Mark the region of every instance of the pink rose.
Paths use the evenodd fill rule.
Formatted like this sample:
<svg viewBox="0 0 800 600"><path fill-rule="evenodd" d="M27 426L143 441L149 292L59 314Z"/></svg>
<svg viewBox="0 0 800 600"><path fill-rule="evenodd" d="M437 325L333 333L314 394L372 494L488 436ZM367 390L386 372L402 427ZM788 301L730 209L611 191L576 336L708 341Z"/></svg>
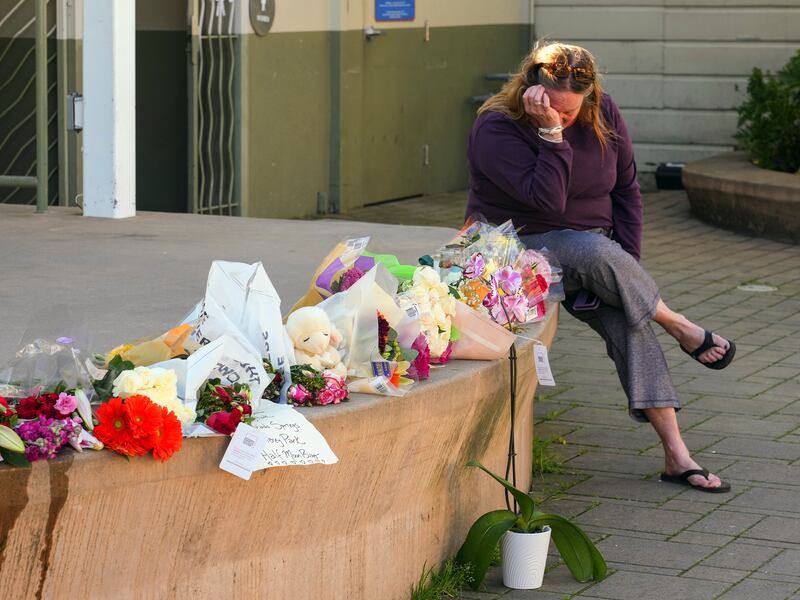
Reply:
<svg viewBox="0 0 800 600"><path fill-rule="evenodd" d="M216 412L209 416L205 424L212 429L224 435L231 435L236 429L241 419L242 411L238 410L233 410L232 412L228 413L221 411Z"/></svg>
<svg viewBox="0 0 800 600"><path fill-rule="evenodd" d="M63 416L69 415L75 411L77 407L77 398L64 392L61 392L58 397L57 401L55 403L55 409Z"/></svg>
<svg viewBox="0 0 800 600"><path fill-rule="evenodd" d="M322 388L317 395L317 403L321 405L337 404L339 401L335 392L328 388Z"/></svg>

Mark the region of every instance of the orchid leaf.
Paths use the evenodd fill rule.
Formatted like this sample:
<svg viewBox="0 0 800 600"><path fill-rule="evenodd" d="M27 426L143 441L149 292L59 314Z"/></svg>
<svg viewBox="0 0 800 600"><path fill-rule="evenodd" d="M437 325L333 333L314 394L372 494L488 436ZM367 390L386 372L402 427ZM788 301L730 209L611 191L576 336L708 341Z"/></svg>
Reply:
<svg viewBox="0 0 800 600"><path fill-rule="evenodd" d="M506 510L496 510L485 514L478 518L470 529L464 542L456 557L456 563L463 565L471 565L473 578L469 585L476 591L484 579L492 557L494 550L503 534L512 528L517 520L517 516L514 512Z"/></svg>
<svg viewBox="0 0 800 600"><path fill-rule="evenodd" d="M561 516L536 512L529 523L529 530L546 526L551 527L551 536L565 564L577 581L582 582L593 580L600 581L606 576L607 568L605 561L593 542L581 528Z"/></svg>
<svg viewBox="0 0 800 600"><path fill-rule="evenodd" d="M529 495L515 487L508 481L496 475L482 465L479 461L472 459L467 464L467 466L478 467L497 481L507 489L514 497L519 507L521 520L525 522L529 522L533 516L534 510L534 501Z"/></svg>

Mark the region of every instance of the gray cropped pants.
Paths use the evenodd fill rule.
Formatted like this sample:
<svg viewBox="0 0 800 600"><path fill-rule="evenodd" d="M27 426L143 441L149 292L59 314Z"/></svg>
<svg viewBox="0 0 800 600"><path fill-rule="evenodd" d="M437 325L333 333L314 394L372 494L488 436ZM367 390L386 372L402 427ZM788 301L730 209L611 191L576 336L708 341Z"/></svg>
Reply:
<svg viewBox="0 0 800 600"><path fill-rule="evenodd" d="M608 356L614 361L621 384L627 396L630 416L638 421L647 422L643 409L661 407L680 408L664 354L650 323L660 296L656 283L640 264L617 243L601 233L569 230L556 230L545 233L520 236L522 241L528 248L548 250L561 262L566 299L563 304L568 312L591 327L605 340ZM572 303L580 289L586 289L600 298L600 306L591 310L575 310Z"/></svg>

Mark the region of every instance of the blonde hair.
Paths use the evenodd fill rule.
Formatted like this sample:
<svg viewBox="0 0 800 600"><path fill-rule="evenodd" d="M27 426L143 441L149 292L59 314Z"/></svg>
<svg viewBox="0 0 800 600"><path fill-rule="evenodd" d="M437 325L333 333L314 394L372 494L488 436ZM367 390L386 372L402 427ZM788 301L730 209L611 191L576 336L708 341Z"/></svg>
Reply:
<svg viewBox="0 0 800 600"><path fill-rule="evenodd" d="M517 121L526 119L522 96L527 88L536 85L542 85L546 88L582 94L584 98L577 120L591 125L603 149L607 147L608 139L615 136L606 124L601 111L602 90L596 62L591 53L582 47L556 42L539 41L521 63L519 72L515 73L499 92L488 99L478 110L479 114L488 111L500 112ZM567 77L557 77L549 67L555 65L567 65L575 68L591 77L591 82L581 78L577 81L573 70Z"/></svg>

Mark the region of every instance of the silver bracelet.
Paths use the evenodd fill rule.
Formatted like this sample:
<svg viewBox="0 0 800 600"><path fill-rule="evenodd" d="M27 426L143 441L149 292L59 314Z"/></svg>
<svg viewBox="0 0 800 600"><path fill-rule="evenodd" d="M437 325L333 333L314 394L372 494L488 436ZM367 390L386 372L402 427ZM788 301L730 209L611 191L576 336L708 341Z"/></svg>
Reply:
<svg viewBox="0 0 800 600"><path fill-rule="evenodd" d="M553 140L546 138L540 133L538 133L538 136L542 139L549 142L554 143L561 143L563 142L563 138L558 140Z"/></svg>
<svg viewBox="0 0 800 600"><path fill-rule="evenodd" d="M563 131L564 127L560 124L553 127L546 128L540 127L538 129L539 134L550 134L559 133Z"/></svg>

